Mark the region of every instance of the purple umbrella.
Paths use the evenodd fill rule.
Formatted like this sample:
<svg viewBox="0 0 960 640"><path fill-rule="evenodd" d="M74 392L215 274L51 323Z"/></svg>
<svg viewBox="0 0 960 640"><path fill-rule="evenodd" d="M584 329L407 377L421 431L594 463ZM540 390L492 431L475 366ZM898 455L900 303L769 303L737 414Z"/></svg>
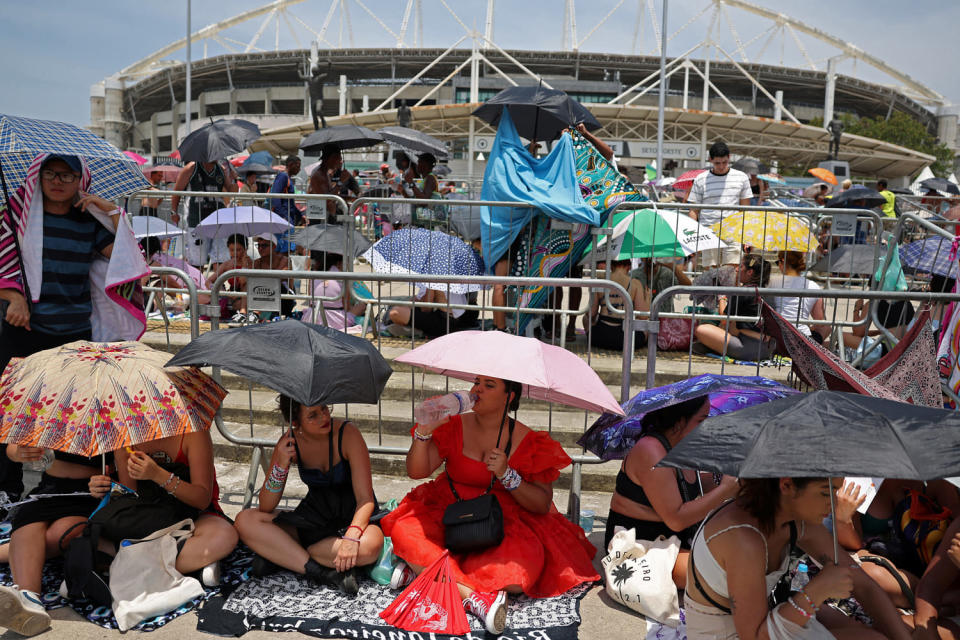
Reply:
<svg viewBox="0 0 960 640"><path fill-rule="evenodd" d="M603 414L576 443L605 460L624 459L643 432L642 421L647 413L705 395L710 397L710 416L720 415L785 397L799 392L776 381L761 376L740 376L705 374L668 385L643 391L622 405L626 418L610 414Z"/></svg>

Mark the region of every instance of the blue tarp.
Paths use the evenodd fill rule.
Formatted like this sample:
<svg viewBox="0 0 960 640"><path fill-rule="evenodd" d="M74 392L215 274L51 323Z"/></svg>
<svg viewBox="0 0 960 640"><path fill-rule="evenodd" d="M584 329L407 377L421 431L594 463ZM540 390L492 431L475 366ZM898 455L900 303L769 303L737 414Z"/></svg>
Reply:
<svg viewBox="0 0 960 640"><path fill-rule="evenodd" d="M569 222L600 225L600 214L585 202L578 185L574 152L570 136L562 135L550 153L541 159L534 158L526 149L508 113L504 110L488 160L481 194L483 200L515 201L531 204L550 217ZM481 234L484 262L491 271L535 213L537 209L504 207L481 207Z"/></svg>

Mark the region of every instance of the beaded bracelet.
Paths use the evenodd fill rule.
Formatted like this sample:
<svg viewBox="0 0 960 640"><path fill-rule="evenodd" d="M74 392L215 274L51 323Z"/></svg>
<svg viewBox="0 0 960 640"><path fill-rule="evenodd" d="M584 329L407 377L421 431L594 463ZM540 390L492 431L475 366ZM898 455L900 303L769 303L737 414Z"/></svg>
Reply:
<svg viewBox="0 0 960 640"><path fill-rule="evenodd" d="M161 485L161 489L166 489L170 482L174 479L175 475L172 471L166 481Z"/></svg>
<svg viewBox="0 0 960 640"><path fill-rule="evenodd" d="M181 479L178 477L176 477L176 483L172 488L167 490L171 495L176 496L176 492L178 489L181 483Z"/></svg>
<svg viewBox="0 0 960 640"><path fill-rule="evenodd" d="M421 434L416 428L413 433L415 440L422 442L426 442L432 440L432 434L426 435Z"/></svg>
<svg viewBox="0 0 960 640"><path fill-rule="evenodd" d="M290 469L285 469L276 464L274 464L268 477L264 483L264 488L273 493L279 493L283 488Z"/></svg>
<svg viewBox="0 0 960 640"><path fill-rule="evenodd" d="M361 538L366 529L366 527L362 528L356 525L351 525L347 528L347 532L352 528L357 528L360 532L360 533Z"/></svg>
<svg viewBox="0 0 960 640"><path fill-rule="evenodd" d="M501 484L506 490L511 491L515 490L520 486L522 479L518 473L512 468L508 466L502 478L499 479Z"/></svg>
<svg viewBox="0 0 960 640"><path fill-rule="evenodd" d="M801 613L804 617L808 619L812 618L812 615L796 603L792 598L788 598L786 601L796 610Z"/></svg>
<svg viewBox="0 0 960 640"><path fill-rule="evenodd" d="M800 590L798 593L804 597L809 604L812 610L816 613L820 612L820 607L816 605L810 597L804 590Z"/></svg>

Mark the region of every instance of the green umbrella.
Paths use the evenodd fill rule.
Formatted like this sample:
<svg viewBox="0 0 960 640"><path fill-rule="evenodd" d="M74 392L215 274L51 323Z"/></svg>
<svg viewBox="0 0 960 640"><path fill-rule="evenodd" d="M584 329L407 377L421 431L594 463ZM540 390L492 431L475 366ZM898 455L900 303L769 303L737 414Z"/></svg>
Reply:
<svg viewBox="0 0 960 640"><path fill-rule="evenodd" d="M677 212L644 209L639 211L621 211L614 214L614 228L610 251L614 260L620 260L634 258L664 258L685 257L704 250L722 248L727 246L708 228L699 224L687 215ZM607 259L606 239L602 239L595 254L598 261Z"/></svg>

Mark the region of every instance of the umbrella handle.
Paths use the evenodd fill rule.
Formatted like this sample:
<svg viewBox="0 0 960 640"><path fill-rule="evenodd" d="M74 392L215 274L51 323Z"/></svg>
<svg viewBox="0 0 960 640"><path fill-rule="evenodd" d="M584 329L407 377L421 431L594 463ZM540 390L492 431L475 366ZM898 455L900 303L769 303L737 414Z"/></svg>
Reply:
<svg viewBox="0 0 960 640"><path fill-rule="evenodd" d="M837 524L835 512L835 496L833 482L833 478L829 476L828 481L830 496L832 533L833 551L833 561L835 565L838 564L839 550L837 532Z"/></svg>

